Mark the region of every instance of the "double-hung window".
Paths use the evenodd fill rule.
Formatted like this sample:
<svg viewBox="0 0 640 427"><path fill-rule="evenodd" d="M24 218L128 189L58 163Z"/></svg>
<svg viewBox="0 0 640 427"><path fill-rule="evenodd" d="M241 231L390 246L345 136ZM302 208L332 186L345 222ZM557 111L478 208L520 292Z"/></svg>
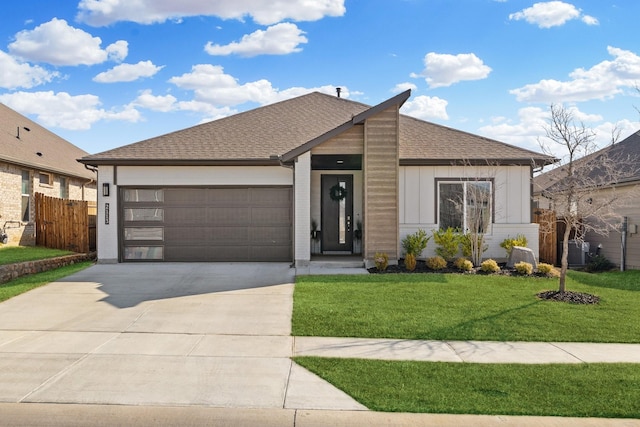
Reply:
<svg viewBox="0 0 640 427"><path fill-rule="evenodd" d="M492 217L492 206L493 196L492 181L488 180L460 181L448 181L440 180L438 184L438 222L439 228L444 229L450 227L466 233L474 230L481 233L488 233Z"/></svg>

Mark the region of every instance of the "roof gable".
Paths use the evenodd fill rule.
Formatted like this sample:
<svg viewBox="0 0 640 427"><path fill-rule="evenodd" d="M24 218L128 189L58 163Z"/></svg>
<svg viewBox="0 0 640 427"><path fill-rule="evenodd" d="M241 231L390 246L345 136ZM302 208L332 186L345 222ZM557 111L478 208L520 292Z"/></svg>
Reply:
<svg viewBox="0 0 640 427"><path fill-rule="evenodd" d="M16 164L21 166L68 176L90 179L95 178L95 174L85 168L82 164L78 163L77 159L86 156L88 153L15 111L0 102L0 161Z"/></svg>

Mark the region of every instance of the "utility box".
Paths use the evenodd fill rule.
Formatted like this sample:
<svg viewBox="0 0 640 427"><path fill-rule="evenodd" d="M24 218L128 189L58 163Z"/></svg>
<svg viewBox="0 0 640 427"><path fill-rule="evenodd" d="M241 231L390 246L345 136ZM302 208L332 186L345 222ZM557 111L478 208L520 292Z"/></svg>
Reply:
<svg viewBox="0 0 640 427"><path fill-rule="evenodd" d="M580 242L576 240L569 240L568 255L568 264L571 265L581 266L586 265L587 261L587 254L589 253L590 247L589 242Z"/></svg>

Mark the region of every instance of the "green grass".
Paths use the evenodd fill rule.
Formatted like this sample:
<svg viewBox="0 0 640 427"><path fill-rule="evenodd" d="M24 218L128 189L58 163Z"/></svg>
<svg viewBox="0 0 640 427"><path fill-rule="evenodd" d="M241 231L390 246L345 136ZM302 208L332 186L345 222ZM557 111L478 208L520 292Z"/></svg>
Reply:
<svg viewBox="0 0 640 427"><path fill-rule="evenodd" d="M542 290L557 289L557 279L448 274L397 274L350 276L299 276L295 288L292 334L299 336L369 337L378 338L456 340L599 342L639 343L640 336L640 271L614 272L594 274L570 271L566 289L598 295L602 299L598 305L580 305L538 300L535 295Z"/></svg>
<svg viewBox="0 0 640 427"><path fill-rule="evenodd" d="M51 249L42 247L11 246L0 247L0 265L10 264L49 258L72 254L74 252L55 249Z"/></svg>
<svg viewBox="0 0 640 427"><path fill-rule="evenodd" d="M21 277L0 285L0 302L1 302L30 290L60 279L93 265L93 261L84 261L49 271Z"/></svg>
<svg viewBox="0 0 640 427"><path fill-rule="evenodd" d="M349 359L328 359L308 357L300 357L293 360L346 392L368 408L376 411L395 412L525 415L579 417L627 418L640 418L640 367L632 364L531 365L519 365L407 362Z"/></svg>

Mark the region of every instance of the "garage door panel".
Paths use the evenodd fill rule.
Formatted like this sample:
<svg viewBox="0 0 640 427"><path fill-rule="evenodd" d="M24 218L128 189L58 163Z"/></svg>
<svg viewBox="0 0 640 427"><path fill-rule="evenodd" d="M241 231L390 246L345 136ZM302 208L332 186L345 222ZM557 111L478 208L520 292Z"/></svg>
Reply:
<svg viewBox="0 0 640 427"><path fill-rule="evenodd" d="M262 246L267 246L290 245L291 239L291 228L287 227L253 227L250 229L251 233L251 241Z"/></svg>
<svg viewBox="0 0 640 427"><path fill-rule="evenodd" d="M264 262L270 262L281 261L285 259L290 258L291 251L290 246L273 246L268 248L267 250L258 246L251 246L250 249L250 259L252 260Z"/></svg>
<svg viewBox="0 0 640 427"><path fill-rule="evenodd" d="M234 243L246 245L250 242L250 230L246 227L167 227L165 230L165 242L181 242L180 244L185 245L189 244L201 246L207 244L225 244L229 245Z"/></svg>
<svg viewBox="0 0 640 427"><path fill-rule="evenodd" d="M185 261L200 261L198 262L226 261L230 262L235 261L250 261L249 254L249 246L165 246L165 260L182 262Z"/></svg>
<svg viewBox="0 0 640 427"><path fill-rule="evenodd" d="M279 206L286 205L290 205L292 201L290 192L282 191L282 188L253 188L250 192L250 203L253 205L274 205Z"/></svg>
<svg viewBox="0 0 640 427"><path fill-rule="evenodd" d="M293 219L291 187L258 187L192 188L175 187L150 189L123 188L123 227L120 237L124 240L123 259L149 258L143 254L140 246L161 245L162 252L156 250L155 254L161 254L164 261L288 261L292 260ZM157 241L158 236L162 236L162 241ZM136 250L128 249L138 245Z"/></svg>
<svg viewBox="0 0 640 427"><path fill-rule="evenodd" d="M251 207L200 207L184 206L182 207L174 206L165 208L165 214L166 222L170 224L179 224L200 225L205 227L209 224L213 224L221 226L248 226L251 222Z"/></svg>
<svg viewBox="0 0 640 427"><path fill-rule="evenodd" d="M291 209L287 207L253 207L251 210L251 224L259 226L269 226L273 225L277 226L286 223L291 223Z"/></svg>

